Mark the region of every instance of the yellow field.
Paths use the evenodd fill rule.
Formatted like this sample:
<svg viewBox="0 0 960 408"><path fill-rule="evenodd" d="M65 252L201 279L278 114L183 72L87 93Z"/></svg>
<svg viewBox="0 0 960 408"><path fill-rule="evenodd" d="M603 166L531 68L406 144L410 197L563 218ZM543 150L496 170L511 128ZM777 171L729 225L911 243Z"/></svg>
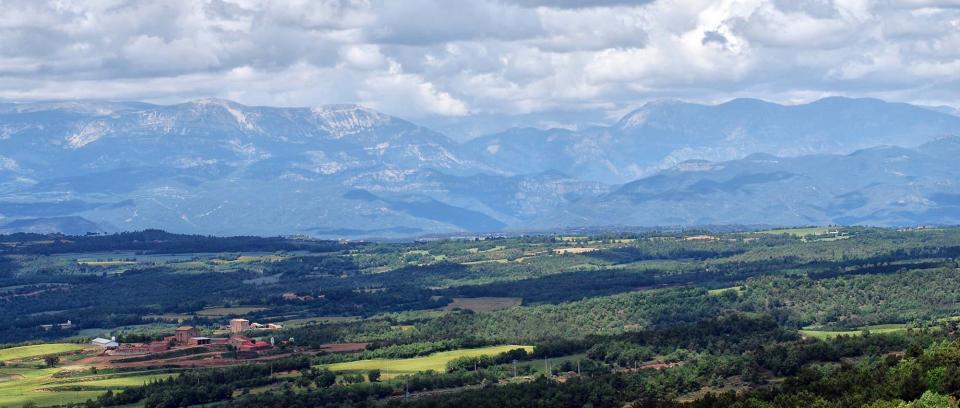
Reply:
<svg viewBox="0 0 960 408"><path fill-rule="evenodd" d="M214 308L209 308L200 310L196 312L196 316L209 317L221 317L229 315L240 315L267 310L267 308L257 307L218 307Z"/></svg>
<svg viewBox="0 0 960 408"><path fill-rule="evenodd" d="M444 372L448 362L461 357L475 357L498 354L512 350L522 348L529 352L533 351L533 346L507 345L470 349L464 349L435 353L427 356L403 359L372 359L326 365L324 367L336 372L364 372L375 369L381 370L383 378L387 379L406 374L413 374L418 372L432 370L438 372Z"/></svg>
<svg viewBox="0 0 960 408"><path fill-rule="evenodd" d="M48 355L66 353L80 350L90 347L86 345L66 343L55 343L51 344L43 344L10 348L4 349L0 349L0 361L4 361L26 359Z"/></svg>

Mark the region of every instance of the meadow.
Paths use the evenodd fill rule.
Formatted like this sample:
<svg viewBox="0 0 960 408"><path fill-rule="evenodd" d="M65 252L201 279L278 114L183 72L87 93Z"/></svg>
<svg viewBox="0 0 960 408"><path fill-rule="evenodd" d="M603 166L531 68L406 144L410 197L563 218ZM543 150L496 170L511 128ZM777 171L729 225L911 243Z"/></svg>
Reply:
<svg viewBox="0 0 960 408"><path fill-rule="evenodd" d="M841 336L861 336L866 330L873 334L882 334L902 332L908 330L908 325L902 324L883 324L879 325L865 326L860 328L849 330L825 330L809 327L799 330L800 334L806 337L810 337L820 339L824 339L833 338Z"/></svg>
<svg viewBox="0 0 960 408"><path fill-rule="evenodd" d="M4 361L30 359L43 356L60 354L79 351L90 347L86 345L67 343L51 343L49 344L42 344L8 348L4 349L0 349L0 361Z"/></svg>
<svg viewBox="0 0 960 408"><path fill-rule="evenodd" d="M421 357L398 359L374 359L362 360L326 365L322 367L338 373L364 373L370 370L379 369L386 380L398 376L427 371L444 372L448 362L458 358L469 357L490 356L521 348L529 352L533 351L533 346L509 345L502 345L479 348L462 349L436 353Z"/></svg>

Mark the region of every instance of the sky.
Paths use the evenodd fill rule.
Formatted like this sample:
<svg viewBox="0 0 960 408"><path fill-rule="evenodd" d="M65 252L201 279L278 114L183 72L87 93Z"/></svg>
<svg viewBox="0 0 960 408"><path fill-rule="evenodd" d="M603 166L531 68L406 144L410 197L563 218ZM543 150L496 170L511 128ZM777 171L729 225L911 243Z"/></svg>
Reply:
<svg viewBox="0 0 960 408"><path fill-rule="evenodd" d="M664 0L642 1L596 0L402 0L384 1L174 0L152 1L96 0L82 1L0 0L0 100L103 99L175 103L203 97L220 97L251 105L308 106L336 103L356 103L403 117L448 119L565 112L603 111L615 116L650 100L671 98L715 104L736 97L753 97L784 103L800 103L832 95L868 97L930 105L956 105L960 89L960 0Z"/></svg>

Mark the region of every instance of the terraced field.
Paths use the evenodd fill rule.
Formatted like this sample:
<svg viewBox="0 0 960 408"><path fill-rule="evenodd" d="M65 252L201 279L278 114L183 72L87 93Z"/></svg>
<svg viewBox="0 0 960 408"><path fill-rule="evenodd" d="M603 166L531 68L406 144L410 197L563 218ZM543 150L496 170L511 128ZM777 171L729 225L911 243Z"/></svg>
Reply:
<svg viewBox="0 0 960 408"><path fill-rule="evenodd" d="M68 370L62 367L46 368L19 366L17 367L0 367L0 406L20 406L28 402L34 403L38 406L63 405L71 403L81 403L89 399L94 399L107 390L119 390L129 387L138 386L175 375L170 373L135 375L126 374L118 375L98 375L58 378L58 374Z"/></svg>

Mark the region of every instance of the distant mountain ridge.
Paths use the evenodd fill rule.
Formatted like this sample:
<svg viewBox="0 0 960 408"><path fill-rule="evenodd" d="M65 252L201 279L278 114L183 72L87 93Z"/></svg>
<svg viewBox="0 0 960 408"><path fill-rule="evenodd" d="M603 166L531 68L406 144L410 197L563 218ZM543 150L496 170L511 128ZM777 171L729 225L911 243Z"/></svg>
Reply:
<svg viewBox="0 0 960 408"><path fill-rule="evenodd" d="M869 99L829 98L803 105L788 106L742 98L715 106L671 101L651 102L609 126L587 126L581 130L517 128L459 143L442 134L399 118L355 105L285 108L248 106L221 99L209 98L173 105L158 105L136 102L67 102L0 104L0 232L97 229L107 231L158 228L187 233L272 235L302 233L329 236L405 235L598 225L778 224L832 222L891 224L955 220L949 197L958 194L956 173L945 167L955 140L943 136L960 135L960 117L928 108ZM899 146L910 167L891 172L890 157L871 153L878 146ZM728 208L740 199L752 203L739 213ZM849 184L851 174L875 184ZM818 193L792 194L797 189L817 188ZM789 208L793 215L776 214L776 208ZM781 201L763 198L770 193Z"/></svg>

